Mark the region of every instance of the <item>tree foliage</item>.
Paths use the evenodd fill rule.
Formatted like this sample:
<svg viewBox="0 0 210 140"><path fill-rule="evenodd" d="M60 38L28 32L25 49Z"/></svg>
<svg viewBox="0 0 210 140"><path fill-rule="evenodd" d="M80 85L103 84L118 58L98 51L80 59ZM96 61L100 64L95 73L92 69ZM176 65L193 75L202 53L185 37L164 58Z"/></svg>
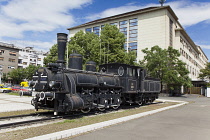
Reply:
<svg viewBox="0 0 210 140"><path fill-rule="evenodd" d="M88 33L90 32L84 33L83 31L79 31L69 40L71 40L68 44L68 54L77 53L82 55L83 57L83 64L84 64L88 61L93 60L97 60L95 59L99 56L100 46L100 41L98 36L93 33ZM95 61L98 63L99 61L100 60Z"/></svg>
<svg viewBox="0 0 210 140"><path fill-rule="evenodd" d="M33 76L33 75L35 72L40 66L30 65L24 69L26 77L25 75L25 79L30 80L32 80Z"/></svg>
<svg viewBox="0 0 210 140"><path fill-rule="evenodd" d="M114 62L130 64L133 65L136 58L136 53L131 51L130 53L130 51L127 53L124 48L125 39L125 35L119 31L119 30L116 26L112 25L106 24L103 28L99 36L93 33L89 33L89 32L85 33L82 31L77 32L74 36L70 38L70 40L67 44L68 50L68 54L77 53L83 55L83 64L84 64L89 61L95 61L97 65L99 65L105 63L110 63ZM45 58L44 63L45 65L50 62L55 62L57 59L57 47L55 44L50 50L50 51L49 55Z"/></svg>
<svg viewBox="0 0 210 140"><path fill-rule="evenodd" d="M58 47L57 49L57 44L56 44L52 46L49 53L44 59L44 65L47 65L49 63L55 63L57 61L58 57L58 49L57 51Z"/></svg>
<svg viewBox="0 0 210 140"><path fill-rule="evenodd" d="M12 80L13 85L14 84L18 84L25 79L30 80L32 80L32 77L34 73L40 66L29 65L28 67L24 68L20 68L14 69L11 71L6 75L5 75L4 79L5 81L8 80Z"/></svg>
<svg viewBox="0 0 210 140"><path fill-rule="evenodd" d="M208 79L206 80L210 81L210 62L207 63L205 68L200 70L199 78L204 79ZM209 85L210 85L210 84L209 83Z"/></svg>
<svg viewBox="0 0 210 140"><path fill-rule="evenodd" d="M10 79L11 79L13 84L19 84L24 78L25 80L26 74L25 69L21 68L16 68L18 69L14 69L8 73L9 80Z"/></svg>
<svg viewBox="0 0 210 140"><path fill-rule="evenodd" d="M186 64L180 60L179 59L180 54L178 51L178 50L171 48L173 47L168 47L168 49L163 49L158 46L155 46L150 49L150 51L148 48L141 50L147 55L145 55L143 60L139 62L141 63L140 64L145 66L146 67L148 71L150 76L158 78L161 80L161 85L163 85L163 83L167 84L168 89L174 89L181 86L190 87L191 85L191 80L188 75L189 73L185 66Z"/></svg>
<svg viewBox="0 0 210 140"><path fill-rule="evenodd" d="M110 25L106 24L101 32L100 38L101 42L101 46L102 50L101 52L102 60L103 63L111 62L115 62L129 64L134 65L134 62L136 58L136 53L131 51L127 52L125 52L124 45L126 39L124 34L120 32L118 28L114 25Z"/></svg>

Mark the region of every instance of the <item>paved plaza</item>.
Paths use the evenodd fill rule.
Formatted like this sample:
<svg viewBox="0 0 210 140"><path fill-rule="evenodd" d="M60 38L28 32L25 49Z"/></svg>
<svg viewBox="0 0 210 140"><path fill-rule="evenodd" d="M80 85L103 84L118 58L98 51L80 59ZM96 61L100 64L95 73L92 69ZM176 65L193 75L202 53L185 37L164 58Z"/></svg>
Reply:
<svg viewBox="0 0 210 140"><path fill-rule="evenodd" d="M99 130L86 134L74 138L71 140L99 140L97 139L104 140L141 140L210 140L210 98L205 97L201 97L198 95L185 95L181 97L164 97L164 99L181 100L190 102L189 104L181 106L180 107L168 110L148 116L141 118L129 121L103 129Z"/></svg>
<svg viewBox="0 0 210 140"><path fill-rule="evenodd" d="M0 93L0 112L7 112L12 111L23 110L34 109L34 107L30 104L31 102L32 97L21 96L23 97L13 95L9 95L6 93Z"/></svg>

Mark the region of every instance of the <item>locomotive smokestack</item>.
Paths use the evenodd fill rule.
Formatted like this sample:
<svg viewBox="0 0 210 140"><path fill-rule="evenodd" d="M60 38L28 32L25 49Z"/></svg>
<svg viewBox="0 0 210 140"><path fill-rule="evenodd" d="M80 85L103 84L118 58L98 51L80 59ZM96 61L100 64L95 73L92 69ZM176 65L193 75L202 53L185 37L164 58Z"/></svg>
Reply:
<svg viewBox="0 0 210 140"><path fill-rule="evenodd" d="M57 37L58 51L58 58L57 63L65 63L64 59L65 53L66 48L67 38L68 35L64 33L57 33Z"/></svg>

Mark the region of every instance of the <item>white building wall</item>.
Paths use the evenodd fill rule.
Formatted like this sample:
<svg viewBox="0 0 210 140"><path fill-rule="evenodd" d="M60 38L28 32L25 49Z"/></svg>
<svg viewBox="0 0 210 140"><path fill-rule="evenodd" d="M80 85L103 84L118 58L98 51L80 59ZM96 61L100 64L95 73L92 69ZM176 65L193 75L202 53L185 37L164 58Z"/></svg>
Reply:
<svg viewBox="0 0 210 140"><path fill-rule="evenodd" d="M163 48L167 48L168 44L166 33L167 28L167 22L165 22L166 18L164 9L160 11L154 11L156 12L142 14L138 16L139 21L138 24L139 24L138 31L138 53L137 60L142 60L144 57L144 55L141 50L146 48L150 49L152 47L157 45Z"/></svg>
<svg viewBox="0 0 210 140"><path fill-rule="evenodd" d="M32 65L39 66L37 65L43 66L43 62L45 57L46 57L43 52L39 52L32 49L34 48L28 49L30 48L26 47L19 51L19 58L21 61L21 63L18 63L18 67L26 68L27 67L30 65Z"/></svg>

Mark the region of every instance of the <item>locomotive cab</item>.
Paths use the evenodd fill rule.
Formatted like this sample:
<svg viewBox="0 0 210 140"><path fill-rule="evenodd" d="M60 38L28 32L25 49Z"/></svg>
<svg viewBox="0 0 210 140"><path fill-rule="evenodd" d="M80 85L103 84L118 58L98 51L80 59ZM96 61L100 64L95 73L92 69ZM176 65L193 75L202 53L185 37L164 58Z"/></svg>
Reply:
<svg viewBox="0 0 210 140"><path fill-rule="evenodd" d="M111 73L115 73L113 74L119 75L120 82L120 86L122 86L123 87L122 92L122 99L124 103L130 103L128 104L136 103L140 105L150 102L153 102L158 96L159 91L160 93L160 81L157 79L152 78L152 79L147 77L146 70L141 67L137 66L133 66L126 64L115 63L112 63L108 64L104 64L99 66L99 70L102 72Z"/></svg>
<svg viewBox="0 0 210 140"><path fill-rule="evenodd" d="M99 70L102 72L111 73L115 73L113 74L119 75L120 81L120 86L124 87L123 89L123 93L137 93L138 91L141 87L141 80L144 79L144 74L145 76L144 69L142 67L127 65L129 64L112 63L108 64L104 64L99 66Z"/></svg>

